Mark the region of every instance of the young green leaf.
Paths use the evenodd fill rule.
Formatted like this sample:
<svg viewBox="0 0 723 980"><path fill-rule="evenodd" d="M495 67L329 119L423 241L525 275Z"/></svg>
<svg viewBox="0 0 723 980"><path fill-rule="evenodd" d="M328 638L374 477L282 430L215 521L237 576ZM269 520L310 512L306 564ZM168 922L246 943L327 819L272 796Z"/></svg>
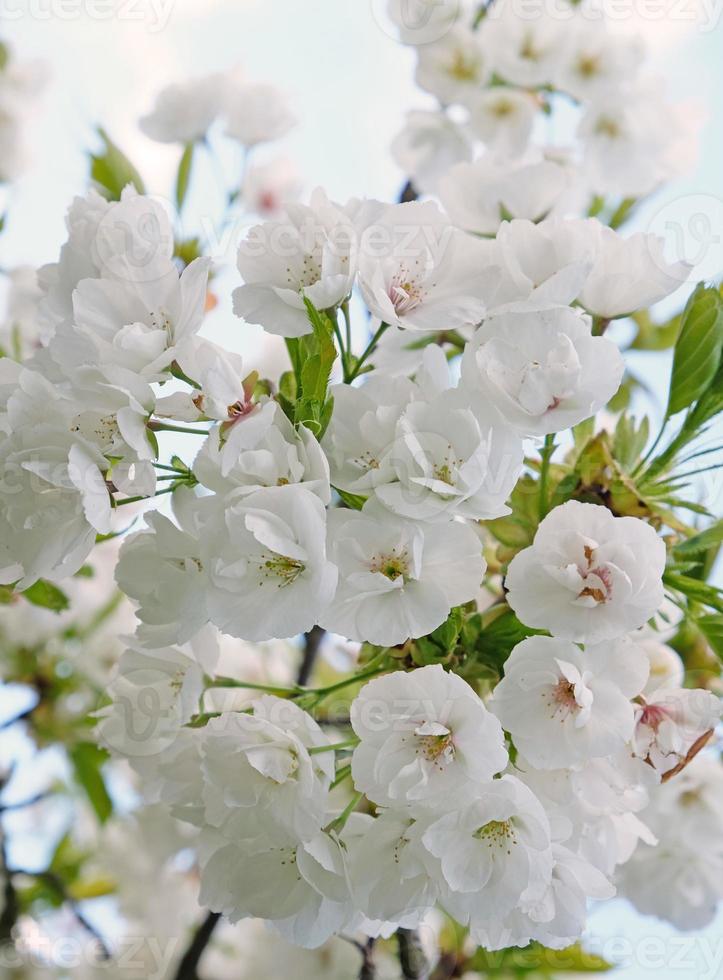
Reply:
<svg viewBox="0 0 723 980"><path fill-rule="evenodd" d="M723 345L723 300L717 289L707 288L700 284L690 298L683 314L680 332L676 342L666 418L671 417L689 406L704 394L715 377L720 364Z"/></svg>
<svg viewBox="0 0 723 980"><path fill-rule="evenodd" d="M130 183L134 185L139 194L145 193L145 187L142 178L132 163L110 138L103 128L98 127L98 133L103 143L103 153L91 154L91 177L97 183L107 199L113 201L119 200L124 187Z"/></svg>

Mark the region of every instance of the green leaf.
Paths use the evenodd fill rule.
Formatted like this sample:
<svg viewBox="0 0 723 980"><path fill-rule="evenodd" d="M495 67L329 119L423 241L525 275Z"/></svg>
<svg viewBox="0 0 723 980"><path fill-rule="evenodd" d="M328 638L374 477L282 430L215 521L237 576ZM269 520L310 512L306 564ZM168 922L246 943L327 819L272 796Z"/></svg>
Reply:
<svg viewBox="0 0 723 980"><path fill-rule="evenodd" d="M135 167L120 149L110 138L103 128L98 127L98 134L103 142L103 153L91 154L91 177L97 183L108 200L115 201L119 200L123 189L129 184L133 184L140 195L145 193L145 187L143 181Z"/></svg>
<svg viewBox="0 0 723 980"><path fill-rule="evenodd" d="M699 616L695 618L695 624L703 634L711 647L715 652L719 659L723 661L723 614L712 614L710 615Z"/></svg>
<svg viewBox="0 0 723 980"><path fill-rule="evenodd" d="M69 754L77 781L84 790L100 822L104 823L112 813L113 805L105 785L102 773L102 766L108 757L106 752L98 746L90 742L80 742L71 749Z"/></svg>
<svg viewBox="0 0 723 980"><path fill-rule="evenodd" d="M677 544L674 549L676 556L681 557L700 555L717 546L723 542L723 519L712 526L690 538Z"/></svg>
<svg viewBox="0 0 723 980"><path fill-rule="evenodd" d="M663 582L669 587L685 595L689 600L703 604L723 613L723 593L716 587L708 583L702 582L697 579L671 571L666 571L663 577Z"/></svg>
<svg viewBox="0 0 723 980"><path fill-rule="evenodd" d="M317 438L321 439L330 418L333 403L328 394L328 386L332 367L337 356L337 351L333 336L333 324L326 314L317 310L305 296L304 301L313 333L286 342L294 370L296 382L296 401L294 409L294 422L308 427Z"/></svg>
<svg viewBox="0 0 723 980"><path fill-rule="evenodd" d="M649 422L645 416L637 427L636 420L624 413L618 420L613 438L612 449L613 456L625 471L631 472L639 460L649 438Z"/></svg>
<svg viewBox="0 0 723 980"><path fill-rule="evenodd" d="M482 614L473 614L465 625L465 641L473 638L473 648L471 656L476 664L492 669L501 677L505 662L516 645L529 636L544 634L544 631L531 629L522 624L511 609L506 604L494 607Z"/></svg>
<svg viewBox="0 0 723 980"><path fill-rule="evenodd" d="M333 488L347 507L354 510L361 510L368 498L361 495L353 494L335 487Z"/></svg>
<svg viewBox="0 0 723 980"><path fill-rule="evenodd" d="M666 419L688 407L704 394L714 380L720 364L723 345L723 300L717 289L707 288L700 284L690 298L683 313L680 332L675 347L669 399L666 415Z"/></svg>
<svg viewBox="0 0 723 980"><path fill-rule="evenodd" d="M577 944L561 950L554 950L546 948L537 943L533 943L523 948L513 947L492 952L479 948L465 964L465 969L479 971L483 976L518 977L532 976L541 977L555 977L564 973L592 973L605 972L613 969L613 965L596 955L585 951L581 945Z"/></svg>
<svg viewBox="0 0 723 980"><path fill-rule="evenodd" d="M35 605L57 612L63 611L69 607L69 601L64 592L52 583L44 579L40 579L27 589L21 593L28 601Z"/></svg>
<svg viewBox="0 0 723 980"><path fill-rule="evenodd" d="M175 196L177 207L179 212L182 210L188 190L192 168L195 143L189 142L184 148L179 164L176 181Z"/></svg>

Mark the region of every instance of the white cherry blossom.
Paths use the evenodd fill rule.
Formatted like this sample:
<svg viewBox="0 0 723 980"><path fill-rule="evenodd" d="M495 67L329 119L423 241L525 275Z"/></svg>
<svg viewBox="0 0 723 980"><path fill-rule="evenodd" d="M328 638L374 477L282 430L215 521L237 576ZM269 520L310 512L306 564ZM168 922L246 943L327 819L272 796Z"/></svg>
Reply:
<svg viewBox="0 0 723 980"><path fill-rule="evenodd" d="M350 639L390 646L427 634L443 623L453 606L470 600L476 596L485 569L480 540L471 528L457 522L428 525L402 520L372 502L362 512L332 511L329 516L329 555L339 570L339 584L333 600L321 614L319 621L321 625Z"/></svg>
<svg viewBox="0 0 723 980"><path fill-rule="evenodd" d="M442 104L465 103L488 81L490 74L490 60L480 41L480 34L468 28L457 25L447 32L435 43L421 45L416 48L418 58L415 79L418 85L438 98Z"/></svg>
<svg viewBox="0 0 723 980"><path fill-rule="evenodd" d="M655 613L663 598L662 576L666 557L665 544L652 527L641 520L629 517L614 517L606 507L569 500L549 513L539 527L532 545L516 555L510 564L506 578L507 600L524 624L532 627L548 629L556 636L591 643L612 639L641 626Z"/></svg>
<svg viewBox="0 0 723 980"><path fill-rule="evenodd" d="M351 705L351 724L360 741L352 756L352 775L355 785L376 803L396 808L423 809L444 807L451 797L458 804L477 795L483 786L507 765L507 755L500 725L490 714L479 697L465 681L438 665L430 665L407 673L400 671L370 680Z"/></svg>
<svg viewBox="0 0 723 980"><path fill-rule="evenodd" d="M630 699L640 693L647 677L648 661L632 643L620 641L588 647L583 651L572 642L552 637L537 636L524 640L514 648L505 664L505 675L494 691L489 705L513 739L515 747L537 768L552 769L584 765L592 758L608 756L623 748L633 734L635 723L634 707Z"/></svg>
<svg viewBox="0 0 723 980"><path fill-rule="evenodd" d="M418 189L426 193L434 192L440 178L455 164L473 159L473 146L471 136L464 127L443 112L432 110L414 110L407 113L405 124L393 140L390 148L393 157L397 164Z"/></svg>
<svg viewBox="0 0 723 980"><path fill-rule="evenodd" d="M633 742L635 754L644 759L659 773L668 778L687 765L711 738L721 715L721 699L712 692L696 688L690 689L660 688L649 695L641 697L635 711L635 730Z"/></svg>
<svg viewBox="0 0 723 980"><path fill-rule="evenodd" d="M560 431L588 418L605 405L617 390L622 379L624 364L617 345L606 337L592 337L590 319L565 305L532 312L511 312L494 315L485 320L465 349L462 361L462 382L467 389L479 391L489 399L507 421L524 435L540 435Z"/></svg>
<svg viewBox="0 0 723 980"><path fill-rule="evenodd" d="M310 205L286 204L285 218L253 227L239 247L237 262L244 284L233 291L234 312L249 322L261 324L268 332L289 337L301 336L312 331L303 300L305 295L320 311L336 306L350 293L356 269L356 233L350 218L341 207L330 202L322 190L318 188L312 195Z"/></svg>

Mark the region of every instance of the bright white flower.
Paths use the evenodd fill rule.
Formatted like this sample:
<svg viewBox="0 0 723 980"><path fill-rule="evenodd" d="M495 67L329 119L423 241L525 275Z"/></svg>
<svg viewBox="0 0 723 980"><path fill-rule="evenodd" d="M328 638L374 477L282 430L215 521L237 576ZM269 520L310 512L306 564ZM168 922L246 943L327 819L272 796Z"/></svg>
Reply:
<svg viewBox="0 0 723 980"><path fill-rule="evenodd" d="M351 291L356 265L356 233L351 220L343 209L330 201L320 188L312 194L310 205L287 204L285 219L255 226L239 247L237 265L245 284L233 290L234 312L249 322L261 324L269 333L296 338L312 331L303 300L307 297L319 311L338 305Z"/></svg>
<svg viewBox="0 0 723 980"><path fill-rule="evenodd" d="M661 95L660 84L657 80L649 86L617 86L595 98L590 104L580 123L578 134L585 144L583 168L590 187L597 193L633 197L645 196L679 171L681 163L678 142L684 107L671 105ZM694 137L686 133L689 142L694 144Z"/></svg>
<svg viewBox="0 0 723 980"><path fill-rule="evenodd" d="M524 218L536 221L548 214L568 189L570 181L568 169L550 159L531 163L524 160L514 162L498 160L488 154L471 163L464 162L455 165L439 183L440 199L452 222L464 230L481 235L494 235L505 218Z"/></svg>
<svg viewBox="0 0 723 980"><path fill-rule="evenodd" d="M424 809L445 807L452 798L457 805L478 795L485 784L506 767L508 759L500 724L487 710L479 697L463 679L436 664L408 672L398 671L372 680L364 686L351 706L351 724L360 741L352 756L352 775L355 786L377 804L400 808Z"/></svg>
<svg viewBox="0 0 723 980"><path fill-rule="evenodd" d="M636 707L635 718L636 723L633 744L635 755L644 759L660 774L669 777L686 766L711 738L721 715L721 700L712 692L696 688L690 689L661 688L646 697L641 697Z"/></svg>
<svg viewBox="0 0 723 980"><path fill-rule="evenodd" d="M191 493L179 490L174 493L174 510L179 526L158 512L149 513L146 518L150 530L137 532L125 538L116 570L116 579L123 592L140 605L137 612L142 624L138 633L147 645L154 647L174 643L183 643L192 638L208 621L205 592L208 579L200 557L199 524L201 511L212 505L211 499L196 500Z"/></svg>
<svg viewBox="0 0 723 980"><path fill-rule="evenodd" d="M286 95L275 86L267 84L240 83L233 86L227 97L226 112L226 135L248 148L261 143L277 140L286 135L296 123L297 119L289 107Z"/></svg>
<svg viewBox="0 0 723 980"><path fill-rule="evenodd" d="M301 182L297 167L291 159L279 157L265 163L252 163L246 171L241 190L243 203L247 210L266 219L279 218L286 203L297 199L301 191Z"/></svg>
<svg viewBox="0 0 723 980"><path fill-rule="evenodd" d="M335 834L319 832L315 838L302 843L291 843L286 846L255 846L251 848L228 843L216 850L202 868L200 901L204 906L223 913L232 923L249 916L264 918L287 940L305 948L316 948L343 929L355 912L350 900L344 852Z"/></svg>
<svg viewBox="0 0 723 980"><path fill-rule="evenodd" d="M192 341L204 317L210 259L200 258L193 261L180 276L170 259L165 262L158 278L124 282L110 279L84 279L78 285L73 297L74 322L59 328L49 347L51 355L69 377L73 378L74 368L79 362L95 365L114 365L136 373L147 379L156 380L183 351L185 345Z"/></svg>
<svg viewBox="0 0 723 980"><path fill-rule="evenodd" d="M343 837L349 853L349 871L354 902L370 919L393 922L408 928L415 928L434 905L438 894L437 886L428 869L429 855L421 845L421 836L427 824L423 821L415 821L407 811L384 809L375 820L366 817L359 827L350 821L345 829Z"/></svg>
<svg viewBox="0 0 723 980"><path fill-rule="evenodd" d="M318 496L299 484L262 489L249 493L239 490L214 503L202 522L200 560L208 577L207 598L209 619L224 632L251 641L290 637L308 630L318 622L334 593L337 577L336 569L326 558L326 516L324 506Z"/></svg>
<svg viewBox="0 0 723 980"><path fill-rule="evenodd" d="M140 119L139 126L150 139L164 143L192 143L203 139L222 108L224 84L224 77L220 74L212 74L204 77L191 79L164 87L157 96L152 111Z"/></svg>
<svg viewBox="0 0 723 980"><path fill-rule="evenodd" d="M97 728L101 743L114 753L132 759L156 756L174 742L180 730L199 711L199 703L204 687L204 671L213 671L219 647L212 641L200 642L186 651L173 647L160 648L151 652L140 647L130 647L121 656L107 691L112 703L97 712Z"/></svg>
<svg viewBox="0 0 723 980"><path fill-rule="evenodd" d="M537 312L512 312L493 315L484 321L465 350L462 361L462 382L467 389L481 391L512 426L524 435L540 435L561 431L589 417L605 405L618 389L624 372L624 364L617 345L606 337L592 337L590 318L568 307L554 307Z"/></svg>
<svg viewBox="0 0 723 980"><path fill-rule="evenodd" d="M590 643L613 639L641 626L655 613L663 598L662 576L666 558L665 544L652 527L641 520L629 517L615 517L606 507L569 501L550 512L540 525L532 545L515 556L510 564L505 583L508 590L508 601L522 622L531 627L547 629L557 636Z"/></svg>
<svg viewBox="0 0 723 980"><path fill-rule="evenodd" d="M520 157L528 146L539 104L536 98L527 91L504 86L494 86L477 94L470 104L470 128L476 136L482 140L486 148L503 157Z"/></svg>
<svg viewBox="0 0 723 980"><path fill-rule="evenodd" d="M549 823L541 804L530 790L514 776L505 775L483 785L474 801L444 814L428 826L422 837L423 846L439 860L442 891L440 903L461 924L470 926L471 934L476 941L477 930L484 931L491 920L504 916L519 907L524 908L541 900L550 884L552 872L552 855Z"/></svg>
<svg viewBox="0 0 723 980"><path fill-rule="evenodd" d="M299 484L318 495L324 504L330 502L329 468L326 458L317 440L306 426L295 428L277 404L269 401L257 414L261 424L261 415L265 416L263 424L247 425L249 416L241 417L238 422L230 421L214 428L194 461L193 472L202 484L218 493L225 493L236 488L243 488L248 492L265 487Z"/></svg>
<svg viewBox="0 0 723 980"><path fill-rule="evenodd" d="M359 284L365 301L372 314L391 324L413 330L438 330L462 328L477 324L482 318L496 270L489 267L489 243L482 242L453 227L433 201L382 206L372 215L362 234L359 258Z"/></svg>
<svg viewBox="0 0 723 980"><path fill-rule="evenodd" d="M488 81L490 74L489 59L480 42L480 34L472 29L458 25L449 30L437 42L416 46L418 58L415 79L419 86L438 98L442 104L465 103Z"/></svg>
<svg viewBox="0 0 723 980"><path fill-rule="evenodd" d="M687 262L667 263L663 255L664 240L657 235L638 233L625 238L596 221L598 240L594 264L579 297L580 302L590 313L607 318L623 316L656 303L674 291L689 278L691 267Z"/></svg>
<svg viewBox="0 0 723 980"><path fill-rule="evenodd" d="M389 646L428 634L444 622L453 606L469 601L476 595L485 569L479 538L471 528L461 523L425 525L404 520L386 512L372 501L362 512L332 511L329 515L329 553L339 570L339 584L333 600L321 615L319 623L327 629L351 639Z"/></svg>
<svg viewBox="0 0 723 980"><path fill-rule="evenodd" d="M618 881L620 893L627 897L640 912L665 919L681 930L700 930L712 921L723 898L723 839L720 832L720 816L723 805L723 769L718 758L701 755L673 779L657 787L643 816L659 840L637 847L630 860L620 869Z"/></svg>
<svg viewBox="0 0 723 980"><path fill-rule="evenodd" d="M608 756L621 749L632 736L635 724L634 707L630 700L642 690L648 671L647 660L630 641L586 647L585 652L568 640L539 636L525 639L514 648L504 666L504 678L494 690L489 706L513 738L515 746L534 767L552 769L585 765L591 758Z"/></svg>
<svg viewBox="0 0 723 980"><path fill-rule="evenodd" d="M496 239L500 249L502 263L508 278L498 297L499 304L507 303L524 304L521 308L542 309L548 304L562 306L572 303L581 292L595 262L599 239L596 220L548 219L538 222L517 219L503 222L500 226Z"/></svg>
<svg viewBox="0 0 723 980"><path fill-rule="evenodd" d="M329 461L333 486L349 492L364 495L368 494L376 487L395 479L391 456L397 422L414 393L414 385L407 379L372 378L359 388L346 385L335 385L329 390L334 398L333 414L322 441L322 447Z"/></svg>
<svg viewBox="0 0 723 980"><path fill-rule="evenodd" d="M204 783L203 796L203 825L215 828L228 839L238 842L260 838L273 844L289 845L299 839L312 840L320 829L326 812L329 787L334 777L334 751L309 753L310 748L328 745L329 741L313 718L292 702L269 695L262 695L245 712L228 712L212 719L204 729L201 751Z"/></svg>
<svg viewBox="0 0 723 980"><path fill-rule="evenodd" d="M78 571L94 544L96 532L106 533L111 530L111 499L105 480L108 463L96 446L75 429L77 406L40 375L24 369L18 377L18 387L8 401L8 421L10 434L0 442L3 483L0 496L0 583L9 584L19 581L19 589L29 588L39 577L65 577Z"/></svg>
<svg viewBox="0 0 723 980"><path fill-rule="evenodd" d="M453 165L473 159L473 148L471 138L465 129L443 112L432 110L415 110L407 113L404 127L395 137L391 145L391 153L397 164L419 190L426 193L434 192L438 181Z"/></svg>
<svg viewBox="0 0 723 980"><path fill-rule="evenodd" d="M395 441L389 456L395 481L376 487L376 497L388 508L401 516L426 521L448 520L454 516L476 519L492 519L510 512L505 503L516 483L523 466L522 441L484 399L471 397L462 389L448 389L427 401L415 401L408 405L397 424Z"/></svg>
<svg viewBox="0 0 723 980"><path fill-rule="evenodd" d="M600 93L620 87L633 79L645 52L641 38L606 31L600 22L592 22L580 16L578 23L564 27L567 43L556 74L555 83L556 87L582 100L587 100Z"/></svg>
<svg viewBox="0 0 723 980"><path fill-rule="evenodd" d="M515 910L503 918L493 917L484 923L479 923L475 932L475 940L489 950L503 949L513 945L525 946L533 939L552 949L564 949L580 938L586 923L588 899L604 900L614 896L615 889L604 875L583 857L561 845L554 843L552 878L546 892L541 898L523 909Z"/></svg>
<svg viewBox="0 0 723 980"><path fill-rule="evenodd" d="M561 29L560 22L548 14L541 8L536 11L536 16L529 16L516 5L513 0L504 0L486 16L481 26L486 48L491 54L493 71L508 83L526 88L534 88L552 83L556 75L560 59L566 43L565 29Z"/></svg>
<svg viewBox="0 0 723 980"><path fill-rule="evenodd" d="M139 193L129 184L118 202L108 202L92 188L85 196L75 198L66 217L68 240L61 248L59 261L40 268L38 275L43 297L40 306L41 319L46 329L50 330L63 321L73 317L72 295L81 280L98 277L115 279L121 282L151 282L164 272L173 254L174 234L168 212L157 200Z"/></svg>

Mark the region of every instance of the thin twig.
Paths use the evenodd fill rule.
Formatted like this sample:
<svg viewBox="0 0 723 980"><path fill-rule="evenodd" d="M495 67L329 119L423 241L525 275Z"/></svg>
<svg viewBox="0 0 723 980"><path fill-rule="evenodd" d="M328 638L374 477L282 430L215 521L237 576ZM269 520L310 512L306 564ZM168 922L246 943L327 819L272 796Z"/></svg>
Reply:
<svg viewBox="0 0 723 980"><path fill-rule="evenodd" d="M297 678L297 684L300 686L306 686L311 676L322 641L325 635L325 630L318 626L314 626L311 630L304 634L304 642L303 655L299 668Z"/></svg>
<svg viewBox="0 0 723 980"><path fill-rule="evenodd" d="M198 965L220 919L220 913L214 912L209 912L194 934L193 938L180 962L175 975L175 980L198 980Z"/></svg>
<svg viewBox="0 0 723 980"><path fill-rule="evenodd" d="M399 928L396 933L400 966L404 980L429 980L429 965L425 954L422 948L419 934L416 930Z"/></svg>

